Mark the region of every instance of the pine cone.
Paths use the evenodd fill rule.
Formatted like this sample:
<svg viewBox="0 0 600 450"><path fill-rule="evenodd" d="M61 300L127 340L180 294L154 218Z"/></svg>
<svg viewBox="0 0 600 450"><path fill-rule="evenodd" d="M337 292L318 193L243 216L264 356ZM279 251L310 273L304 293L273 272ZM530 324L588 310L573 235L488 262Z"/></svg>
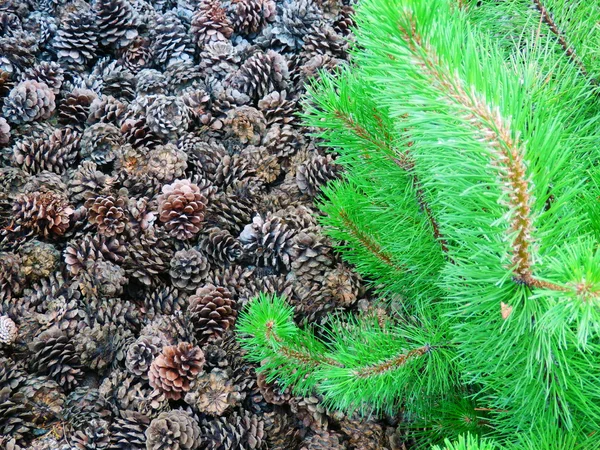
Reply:
<svg viewBox="0 0 600 450"><path fill-rule="evenodd" d="M232 294L227 289L209 284L197 290L195 294L188 299L189 303L188 311L196 332L200 339L204 341L209 340L213 340L223 335L235 322L237 316L237 312L235 302L232 298Z"/></svg>
<svg viewBox="0 0 600 450"><path fill-rule="evenodd" d="M25 80L16 85L10 92L8 96L5 100L2 112L6 119L11 122L16 124L20 124L37 120L50 118L55 108L55 94L46 84L31 80Z"/></svg>
<svg viewBox="0 0 600 450"><path fill-rule="evenodd" d="M141 336L129 346L126 354L125 365L129 372L138 377L144 379L148 379L148 372L151 364L161 351L161 347L162 347L160 338L153 336Z"/></svg>
<svg viewBox="0 0 600 450"><path fill-rule="evenodd" d="M146 448L149 450L190 450L197 449L200 445L200 429L196 421L188 414L181 410L174 410L167 412L161 413L157 418L153 419L145 433L146 437Z"/></svg>
<svg viewBox="0 0 600 450"><path fill-rule="evenodd" d="M63 414L67 429L80 429L84 427L93 420L110 420L111 412L105 398L98 389L88 386L81 386L73 390L67 397L64 405Z"/></svg>
<svg viewBox="0 0 600 450"><path fill-rule="evenodd" d="M190 31L195 38L195 43L201 48L210 43L227 40L232 36L233 31L225 10L221 5L220 0L201 0L195 13L192 18Z"/></svg>
<svg viewBox="0 0 600 450"><path fill-rule="evenodd" d="M193 325L188 317L179 311L171 315L165 315L157 316L140 331L140 335L148 335L160 337L162 344L175 345L181 342L187 342L195 346L197 340L194 333Z"/></svg>
<svg viewBox="0 0 600 450"><path fill-rule="evenodd" d="M348 36L352 33L351 29L355 26L354 15L355 13L353 5L345 5L341 7L341 8L337 16L333 22L333 26L334 30L344 36Z"/></svg>
<svg viewBox="0 0 600 450"><path fill-rule="evenodd" d="M125 141L136 148L143 147L152 148L159 144L161 140L150 128L146 123L146 117L141 117L139 118L131 118L123 120L121 127L121 132Z"/></svg>
<svg viewBox="0 0 600 450"><path fill-rule="evenodd" d="M169 273L171 278L172 284L179 289L189 292L195 291L206 277L210 268L208 261L204 255L197 250L193 248L189 250L181 250L175 253L170 264L171 268Z"/></svg>
<svg viewBox="0 0 600 450"><path fill-rule="evenodd" d="M26 405L27 400L22 393L13 391L8 386L0 390L0 435L4 435L11 436L20 441L32 431L36 427L32 422L33 416L30 410Z"/></svg>
<svg viewBox="0 0 600 450"><path fill-rule="evenodd" d="M147 124L153 132L162 137L176 137L188 129L190 125L190 110L181 98L163 95L159 95L152 104L148 106L146 113Z"/></svg>
<svg viewBox="0 0 600 450"><path fill-rule="evenodd" d="M150 423L149 417L136 411L126 410L122 410L119 417L114 420L110 426L111 444L110 449L115 450L146 450L146 437L144 432Z"/></svg>
<svg viewBox="0 0 600 450"><path fill-rule="evenodd" d="M176 180L173 184L163 186L162 193L158 198L158 209L160 221L165 223L165 228L169 231L171 235L181 240L190 239L199 232L204 218L206 205L208 201L201 191L199 186L193 183L189 180Z"/></svg>
<svg viewBox="0 0 600 450"><path fill-rule="evenodd" d="M99 196L89 198L85 203L85 206L88 210L88 219L91 224L96 225L99 233L105 236L110 237L119 235L124 232L127 222L127 217L125 209L128 199L120 196L119 197L99 195Z"/></svg>
<svg viewBox="0 0 600 450"><path fill-rule="evenodd" d="M335 32L330 26L322 26L313 29L309 34L304 37L304 43L302 49L302 56L305 60L309 60L317 55L329 55L335 58L346 59L347 57L348 44L346 40Z"/></svg>
<svg viewBox="0 0 600 450"><path fill-rule="evenodd" d="M337 178L340 168L334 161L331 155L323 156L315 155L298 168L296 174L296 181L301 192L305 193L311 196L315 196L319 192L321 187L333 179Z"/></svg>
<svg viewBox="0 0 600 450"><path fill-rule="evenodd" d="M194 52L193 44L182 22L175 13L170 11L158 18L155 29L155 37L152 48L156 63L162 66L167 66L180 60L191 60Z"/></svg>
<svg viewBox="0 0 600 450"><path fill-rule="evenodd" d="M42 373L46 373L65 389L69 390L79 383L82 373L80 366L80 362L74 347L67 335L55 327L41 333L31 345L31 350L33 354L31 365L32 370Z"/></svg>
<svg viewBox="0 0 600 450"><path fill-rule="evenodd" d="M217 286L227 286L227 288L231 293L233 298L238 298L245 289L248 281L252 275L252 271L237 265L225 267L223 266L216 266L209 274L207 280L207 284L211 284Z"/></svg>
<svg viewBox="0 0 600 450"><path fill-rule="evenodd" d="M25 69L34 65L36 60L35 56L39 51L37 39L32 33L28 33L24 30L19 31L15 30L11 36L7 36L0 38L0 55L2 55L1 61L3 68L9 72L21 72Z"/></svg>
<svg viewBox="0 0 600 450"><path fill-rule="evenodd" d="M174 253L174 249L165 232L160 229L155 227L151 227L140 235L134 238L127 247L128 253L124 267L129 274L144 284L149 285L156 281L156 276L162 273L167 273L169 268L169 264Z"/></svg>
<svg viewBox="0 0 600 450"><path fill-rule="evenodd" d="M70 92L58 107L58 121L66 125L70 125L78 129L83 129L87 120L92 102L97 98L97 94L91 90L87 89L76 88Z"/></svg>
<svg viewBox="0 0 600 450"><path fill-rule="evenodd" d="M4 252L0 252L0 300L10 300L11 298L20 296L26 281L20 269L21 265L21 257L13 253Z"/></svg>
<svg viewBox="0 0 600 450"><path fill-rule="evenodd" d="M138 36L122 53L120 61L124 67L134 75L138 75L140 71L148 67L152 64L153 54L149 40Z"/></svg>
<svg viewBox="0 0 600 450"><path fill-rule="evenodd" d="M102 45L107 47L122 48L127 46L137 37L138 33L136 29L135 17L135 13L129 2L122 0L98 0L94 6L97 16L100 41Z"/></svg>
<svg viewBox="0 0 600 450"><path fill-rule="evenodd" d="M194 384L194 388L185 395L185 402L194 407L201 413L208 414L214 416L221 416L229 409L233 407L240 402L241 396L224 370L214 369L209 373L204 373L200 375Z"/></svg>
<svg viewBox="0 0 600 450"><path fill-rule="evenodd" d="M179 295L178 290L171 286L166 286L164 287L159 287L153 290L144 297L143 306L145 316L150 320L154 319L156 316L165 315L172 315L177 312L181 312L185 310L187 304L183 297Z"/></svg>
<svg viewBox="0 0 600 450"><path fill-rule="evenodd" d="M235 238L231 234L228 230L224 230L217 228L213 228L208 230L206 235L199 245L200 249L216 264L229 264L239 259L242 254L242 250L240 242Z"/></svg>
<svg viewBox="0 0 600 450"><path fill-rule="evenodd" d="M111 372L109 376L104 379L99 389L103 399L104 399L120 411L130 410L147 416L151 418L155 416L162 411L170 409L168 401L163 394L149 387L147 382L131 375L126 371L117 368Z"/></svg>
<svg viewBox="0 0 600 450"><path fill-rule="evenodd" d="M229 5L228 13L232 19L233 28L240 34L252 34L260 32L267 23L275 20L276 14L276 3L272 0L232 0Z"/></svg>
<svg viewBox="0 0 600 450"><path fill-rule="evenodd" d="M207 221L213 226L227 230L237 235L251 219L255 206L255 201L251 198L246 198L234 192L228 191L224 192L220 191L211 201L208 208Z"/></svg>
<svg viewBox="0 0 600 450"><path fill-rule="evenodd" d="M243 410L224 417L218 417L212 420L207 419L203 419L200 425L203 438L203 444L205 449L210 450L229 449L244 450L253 450L263 448L265 444L264 420L259 416L250 413L247 411Z"/></svg>
<svg viewBox="0 0 600 450"><path fill-rule="evenodd" d="M327 238L312 232L301 232L294 237L294 248L296 257L292 262L291 267L297 277L303 277L310 280L322 279L324 272L332 265L333 261L331 244Z"/></svg>
<svg viewBox="0 0 600 450"><path fill-rule="evenodd" d="M63 70L59 64L55 62L41 61L26 72L24 78L46 84L51 89L55 95L58 95L64 79L64 75Z"/></svg>
<svg viewBox="0 0 600 450"><path fill-rule="evenodd" d="M84 200L99 194L101 192L107 190L112 184L113 180L105 174L97 169L97 164L91 161L82 161L76 170L70 173L68 190L70 198L75 204L81 204Z"/></svg>
<svg viewBox="0 0 600 450"><path fill-rule="evenodd" d="M148 175L158 180L162 183L169 183L183 176L187 167L187 155L183 152L179 150L172 144L160 145L151 150L147 155L146 165L145 169Z"/></svg>
<svg viewBox="0 0 600 450"><path fill-rule="evenodd" d="M261 393L267 402L271 404L278 405L282 405L288 402L291 398L290 392L288 388L282 390L276 380L271 382L267 382L267 378L266 373L262 372L257 375L257 385Z"/></svg>
<svg viewBox="0 0 600 450"><path fill-rule="evenodd" d="M293 246L295 232L282 222L280 218L275 216L269 216L265 219L258 215L256 215L251 224L246 225L239 238L245 251L249 254L253 255L259 265L274 267L276 269L284 267L289 269L291 263L295 256L295 252Z"/></svg>
<svg viewBox="0 0 600 450"><path fill-rule="evenodd" d="M304 440L303 445L300 450L345 450L347 449L346 445L341 442L338 434L332 431L321 430L308 438Z"/></svg>
<svg viewBox="0 0 600 450"><path fill-rule="evenodd" d="M276 181L281 173L281 169L282 169L277 157L269 152L266 147L256 147L252 145L249 145L240 153L249 163L252 168L254 168L257 178L266 184L272 183Z"/></svg>
<svg viewBox="0 0 600 450"><path fill-rule="evenodd" d="M65 250L64 255L65 261L70 274L76 276L79 272L85 268L88 262L102 259L116 263L120 263L124 260L127 250L118 239L106 237L101 235L89 235L89 234L78 240L74 240L70 241Z"/></svg>
<svg viewBox="0 0 600 450"><path fill-rule="evenodd" d="M19 195L16 200L13 206L13 222L10 228L17 233L23 231L30 234L34 233L45 238L47 238L64 235L69 226L70 218L74 211L69 205L65 197L59 194L52 192L44 192L42 193L34 193Z"/></svg>
<svg viewBox="0 0 600 450"><path fill-rule="evenodd" d="M310 428L314 431L318 432L322 430L326 430L328 426L328 420L325 409L322 405L318 397L294 397L289 402L291 410L302 423L305 428Z"/></svg>
<svg viewBox="0 0 600 450"><path fill-rule="evenodd" d="M304 141L302 135L291 126L287 125L280 126L279 124L275 124L269 128L263 140L263 145L266 146L270 153L275 155L281 159L286 159L294 155L303 145Z"/></svg>
<svg viewBox="0 0 600 450"><path fill-rule="evenodd" d="M76 449L85 450L99 450L108 449L110 444L109 422L99 419L93 419L81 429L77 430L71 435L70 440L74 444Z"/></svg>
<svg viewBox="0 0 600 450"><path fill-rule="evenodd" d="M125 352L127 347L134 339L130 330L125 329L110 322L102 324L97 322L91 327L84 328L76 337L76 349L81 358L81 363L93 370L100 371L115 365L125 360Z"/></svg>
<svg viewBox="0 0 600 450"><path fill-rule="evenodd" d="M291 124L295 122L296 118L295 114L297 106L297 99L287 99L288 95L285 90L283 91L275 91L268 94L258 101L258 107L263 113L268 127L275 123L283 125L287 124Z"/></svg>
<svg viewBox="0 0 600 450"><path fill-rule="evenodd" d="M85 296L92 298L100 297L104 298L117 297L123 292L123 287L128 281L125 275L125 271L120 267L110 262L102 260L95 260L87 263L85 269L79 273L77 279L80 289Z"/></svg>
<svg viewBox="0 0 600 450"><path fill-rule="evenodd" d="M0 117L0 146L6 144L8 144L10 140L10 131L11 127L10 126L4 117Z"/></svg>
<svg viewBox="0 0 600 450"><path fill-rule="evenodd" d="M346 307L352 306L358 299L362 293L361 279L357 273L344 264L339 264L335 269L326 274L324 285L324 290L329 297L335 302Z"/></svg>
<svg viewBox="0 0 600 450"><path fill-rule="evenodd" d="M121 329L127 329L137 334L141 327L143 317L138 305L132 301L121 299L123 298L99 298L89 297L83 306L86 312L88 317L84 322L89 326L97 324L105 325L108 324L113 324L117 326Z"/></svg>
<svg viewBox="0 0 600 450"><path fill-rule="evenodd" d="M251 144L255 145L260 143L265 132L266 128L266 123L263 114L255 108L247 106L240 106L229 111L224 122L226 137L233 136L243 144Z"/></svg>
<svg viewBox="0 0 600 450"><path fill-rule="evenodd" d="M47 278L54 272L58 265L60 257L59 251L51 244L35 240L25 244L20 250L22 258L21 272L31 281L35 281L41 278Z"/></svg>
<svg viewBox="0 0 600 450"><path fill-rule="evenodd" d="M99 122L110 124L118 126L127 109L127 105L111 95L103 95L93 100L90 106L87 121L90 124L95 124ZM113 89L121 92L122 87L116 79L117 84ZM110 90L105 87L103 90L105 93Z"/></svg>
<svg viewBox="0 0 600 450"><path fill-rule="evenodd" d="M288 413L284 413L280 411L270 412L265 414L265 431L267 438L267 445L270 450L297 450L300 443L300 431L296 426L296 422L292 416Z"/></svg>
<svg viewBox="0 0 600 450"><path fill-rule="evenodd" d="M286 90L289 74L286 59L281 55L271 50L266 53L257 53L246 60L232 80L233 87L242 93L250 97L254 101L258 101L266 95L274 91Z"/></svg>
<svg viewBox="0 0 600 450"><path fill-rule="evenodd" d="M94 162L101 165L109 163L115 160L118 151L123 143L123 139L119 129L112 124L100 122L93 125L85 129L81 138L82 158L90 158Z"/></svg>
<svg viewBox="0 0 600 450"><path fill-rule="evenodd" d="M349 440L348 444L353 448L368 450L377 450L385 448L385 435L382 426L371 420L347 419L340 421L341 431L348 436Z"/></svg>
<svg viewBox="0 0 600 450"><path fill-rule="evenodd" d="M312 0L285 0L282 5L282 9L281 14L277 16L276 21L271 31L274 40L278 41L286 47L292 50L296 50L302 47L305 37L319 24L323 21L322 13Z"/></svg>
<svg viewBox="0 0 600 450"><path fill-rule="evenodd" d="M98 45L98 36L99 36L96 18L87 11L73 11L62 24L57 33L54 46L58 51L57 53L59 61L67 64L67 66L77 69L81 69L95 59Z"/></svg>
<svg viewBox="0 0 600 450"><path fill-rule="evenodd" d="M229 75L236 72L239 68L239 64L241 59L237 48L233 46L230 41L214 41L205 45L199 55L199 67L207 77L214 77L221 80L226 78Z"/></svg>
<svg viewBox="0 0 600 450"><path fill-rule="evenodd" d="M18 329L15 323L7 316L0 315L0 345L9 345L15 342L17 338L18 334Z"/></svg>
<svg viewBox="0 0 600 450"><path fill-rule="evenodd" d="M68 127L67 128L55 129L50 135L37 138L26 138L18 142L13 148L13 154L15 162L26 172L30 174L36 174L45 170L60 174L64 173L75 161L78 155L81 134Z"/></svg>
<svg viewBox="0 0 600 450"><path fill-rule="evenodd" d="M150 367L148 374L150 385L164 394L169 399L177 400L190 390L190 383L197 378L203 367L205 361L203 352L199 347L195 347L188 343L183 342L175 346L169 346L163 347L162 352L155 358Z"/></svg>

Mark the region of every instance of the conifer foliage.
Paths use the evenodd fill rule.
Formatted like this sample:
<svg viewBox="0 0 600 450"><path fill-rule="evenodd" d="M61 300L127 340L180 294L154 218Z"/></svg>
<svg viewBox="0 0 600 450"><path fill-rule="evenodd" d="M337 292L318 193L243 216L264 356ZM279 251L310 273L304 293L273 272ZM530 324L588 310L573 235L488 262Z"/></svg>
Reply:
<svg viewBox="0 0 600 450"><path fill-rule="evenodd" d="M325 188L321 201L324 222L345 258L400 312L387 322L365 315L333 320L325 329L300 329L293 323L293 311L281 298L262 296L253 301L237 323L249 358L262 362L266 376L301 393L317 391L331 408L369 413L402 411L425 445L433 443L447 449L597 449L600 407L600 208L598 51L600 9L595 2L555 0L458 1L454 0L363 0L358 10L353 66L332 76L323 74L306 99L305 121L339 156L336 162L345 167L345 177Z"/></svg>

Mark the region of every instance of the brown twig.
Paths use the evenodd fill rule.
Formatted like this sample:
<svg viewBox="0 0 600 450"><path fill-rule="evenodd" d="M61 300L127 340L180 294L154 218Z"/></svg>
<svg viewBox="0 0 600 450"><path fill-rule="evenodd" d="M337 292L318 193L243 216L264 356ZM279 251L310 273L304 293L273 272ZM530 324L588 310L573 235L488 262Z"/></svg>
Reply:
<svg viewBox="0 0 600 450"><path fill-rule="evenodd" d="M392 358L364 368L358 369L354 371L355 376L362 378L367 378L375 375L379 375L404 365L410 360L428 353L432 348L428 345L424 345L424 346L413 349L405 353L402 353Z"/></svg>

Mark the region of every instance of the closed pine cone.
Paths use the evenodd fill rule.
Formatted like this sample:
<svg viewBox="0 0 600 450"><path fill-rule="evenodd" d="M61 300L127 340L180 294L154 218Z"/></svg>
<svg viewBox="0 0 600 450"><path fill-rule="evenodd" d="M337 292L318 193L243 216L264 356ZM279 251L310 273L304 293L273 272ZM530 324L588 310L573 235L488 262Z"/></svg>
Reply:
<svg viewBox="0 0 600 450"><path fill-rule="evenodd" d="M200 252L193 248L188 250L181 250L175 253L170 263L170 269L169 273L173 285L178 288L189 292L193 292L198 288L200 284L208 275L210 268L207 258Z"/></svg>
<svg viewBox="0 0 600 450"><path fill-rule="evenodd" d="M189 298L189 307L188 311L197 334L201 340L210 340L222 336L235 322L237 315L235 302L232 298L232 294L225 288L208 284L202 288L198 289L195 294Z"/></svg>
<svg viewBox="0 0 600 450"><path fill-rule="evenodd" d="M148 374L150 385L156 389L164 393L166 397L175 400L180 399L184 393L190 391L190 382L194 380L202 370L205 361L203 352L199 347L195 347L188 343L183 342L175 346L170 346L164 347L161 353L155 359L152 363Z"/></svg>

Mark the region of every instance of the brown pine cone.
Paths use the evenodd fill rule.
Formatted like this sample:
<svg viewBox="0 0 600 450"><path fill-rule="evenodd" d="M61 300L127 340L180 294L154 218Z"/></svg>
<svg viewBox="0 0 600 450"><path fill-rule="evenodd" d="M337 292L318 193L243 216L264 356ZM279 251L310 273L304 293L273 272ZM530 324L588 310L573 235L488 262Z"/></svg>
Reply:
<svg viewBox="0 0 600 450"><path fill-rule="evenodd" d="M64 72L61 66L57 62L41 61L24 74L24 78L46 84L53 92L56 96L60 93L60 89L64 80Z"/></svg>
<svg viewBox="0 0 600 450"><path fill-rule="evenodd" d="M228 230L224 230L217 228L211 228L206 235L199 245L200 249L216 264L229 264L234 262L242 255L242 250L240 242L235 238L231 234Z"/></svg>
<svg viewBox="0 0 600 450"><path fill-rule="evenodd" d="M30 235L34 233L45 238L60 236L64 235L69 227L70 222L70 218L74 211L68 203L66 199L63 195L53 192L47 192L24 194L18 196L13 205L13 220L11 226L11 231L18 233L23 232Z"/></svg>
<svg viewBox="0 0 600 450"><path fill-rule="evenodd" d="M108 449L110 444L109 422L101 419L92 419L91 421L80 429L76 430L70 437L70 441L74 444L76 449L80 450L99 449Z"/></svg>
<svg viewBox="0 0 600 450"><path fill-rule="evenodd" d="M291 399L291 395L289 389L287 388L283 390L280 388L276 380L269 382L267 380L267 376L264 372L260 372L262 373L257 374L257 385L261 393L267 402L271 404L278 405L282 405L286 403Z"/></svg>
<svg viewBox="0 0 600 450"><path fill-rule="evenodd" d="M31 80L24 80L15 86L4 100L3 115L8 121L16 124L20 124L37 120L50 118L55 108L55 94L46 84Z"/></svg>
<svg viewBox="0 0 600 450"><path fill-rule="evenodd" d="M159 144L161 141L160 137L153 133L149 126L147 125L145 117L133 117L123 120L121 127L121 132L126 142L130 144L135 148L142 147L152 148Z"/></svg>
<svg viewBox="0 0 600 450"><path fill-rule="evenodd" d="M67 396L62 414L65 421L66 428L69 430L84 428L90 421L99 419L110 420L111 414L110 407L107 402L104 395L97 389L89 386L82 386L75 389Z"/></svg>
<svg viewBox="0 0 600 450"><path fill-rule="evenodd" d="M165 231L156 227L150 227L138 236L132 239L127 247L128 253L123 266L129 274L144 284L150 285L158 280L157 276L168 272L170 261L174 253L174 248Z"/></svg>
<svg viewBox="0 0 600 450"><path fill-rule="evenodd" d="M89 223L96 225L99 233L105 236L110 237L119 235L124 232L127 222L127 216L125 210L125 206L128 200L127 198L121 196L117 197L110 195L101 195L89 198L85 203L85 206L88 210L88 217Z"/></svg>
<svg viewBox="0 0 600 450"><path fill-rule="evenodd" d="M289 50L298 50L302 45L307 34L323 21L323 14L316 3L311 0L298 0L296 1L287 1L282 3L281 13L277 16L276 21L271 31L272 37L272 44L279 43Z"/></svg>
<svg viewBox="0 0 600 450"><path fill-rule="evenodd" d="M276 3L272 0L231 0L228 10L228 13L232 19L233 28L240 34L251 34L260 32L267 23L275 20L276 12Z"/></svg>
<svg viewBox="0 0 600 450"><path fill-rule="evenodd" d="M305 60L309 60L317 55L327 55L335 57L333 58L347 59L348 42L333 29L329 25L325 25L313 29L309 34L304 37L304 43L302 49L301 55Z"/></svg>
<svg viewBox="0 0 600 450"><path fill-rule="evenodd" d="M299 149L303 147L304 143L304 139L301 133L300 133L289 124L281 125L276 123L270 127L263 139L263 145L268 149L270 153L275 155L282 159L287 159L297 153Z"/></svg>
<svg viewBox="0 0 600 450"><path fill-rule="evenodd" d="M0 117L0 146L5 145L3 144L8 144L10 140L10 131L11 127L10 126L4 117Z"/></svg>
<svg viewBox="0 0 600 450"><path fill-rule="evenodd" d="M110 262L101 259L86 263L85 269L78 274L77 280L79 284L79 288L84 295L91 298L98 298L96 297L107 298L118 297L123 291L123 287L127 282L125 275L125 271L120 267Z"/></svg>
<svg viewBox="0 0 600 450"><path fill-rule="evenodd" d="M183 176L187 167L187 155L182 151L178 150L176 146L171 144L157 146L148 152L145 161L147 174L163 183L169 183Z"/></svg>
<svg viewBox="0 0 600 450"><path fill-rule="evenodd" d="M188 250L181 250L175 253L171 260L169 273L171 278L172 284L179 289L189 292L194 292L198 288L200 284L208 275L210 266L206 257L196 249L193 248Z"/></svg>
<svg viewBox="0 0 600 450"><path fill-rule="evenodd" d="M305 428L310 428L316 432L327 429L328 425L328 420L325 408L323 407L319 398L310 396L312 397L294 397L289 402L291 410L303 424Z"/></svg>
<svg viewBox="0 0 600 450"><path fill-rule="evenodd" d="M275 269L284 268L289 268L295 256L294 243L295 230L289 228L279 217L270 215L263 219L260 215L256 215L251 224L246 225L239 238L242 244L244 249L248 254L253 255L259 265L270 267Z"/></svg>
<svg viewBox="0 0 600 450"><path fill-rule="evenodd" d="M57 267L60 257L59 251L51 244L35 240L25 244L20 250L22 261L21 271L29 280L34 281L49 277Z"/></svg>
<svg viewBox="0 0 600 450"><path fill-rule="evenodd" d="M260 143L265 132L266 128L266 122L262 113L255 108L247 106L240 106L229 111L224 122L224 130L227 137L232 136L243 144L251 144L255 145Z"/></svg>
<svg viewBox="0 0 600 450"><path fill-rule="evenodd" d="M26 436L30 435L31 431L37 427L32 423L33 415L29 407L26 406L27 399L20 391L13 391L10 387L6 387L0 390L0 435L11 436L20 441Z"/></svg>
<svg viewBox="0 0 600 450"><path fill-rule="evenodd" d="M326 274L324 282L323 289L328 296L335 302L343 306L348 307L353 305L363 293L360 276L350 268L344 264L338 264L333 270Z"/></svg>
<svg viewBox="0 0 600 450"><path fill-rule="evenodd" d="M152 61L153 53L148 39L140 37L137 37L125 50L122 54L120 60L125 68L135 75L145 68L151 65Z"/></svg>
<svg viewBox="0 0 600 450"><path fill-rule="evenodd" d="M130 44L137 36L135 12L130 3L123 0L99 0L93 5L96 13L99 32L100 42L105 47L123 48Z"/></svg>
<svg viewBox="0 0 600 450"><path fill-rule="evenodd" d="M146 123L153 132L159 136L166 138L176 138L188 129L191 123L191 111L181 97L158 95L154 101L149 105L146 111Z"/></svg>
<svg viewBox="0 0 600 450"><path fill-rule="evenodd" d="M155 358L150 367L148 374L150 385L164 394L169 399L177 400L190 390L190 383L195 380L202 370L205 361L204 354L200 348L186 342L182 342L175 346L167 346L163 348L161 353Z"/></svg>
<svg viewBox="0 0 600 450"><path fill-rule="evenodd" d="M118 368L110 372L110 375L106 377L99 388L102 398L112 406L120 411L130 410L147 416L153 418L161 412L170 409L169 403L163 394L154 389L149 386L147 381L135 377L128 372Z"/></svg>
<svg viewBox="0 0 600 450"><path fill-rule="evenodd" d="M281 91L275 91L268 94L258 101L258 107L263 113L268 127L275 123L283 125L288 124L293 124L297 119L295 115L297 104L297 100L294 98L288 99L288 93L285 90Z"/></svg>
<svg viewBox="0 0 600 450"><path fill-rule="evenodd" d="M46 170L59 174L63 173L72 166L78 156L81 136L79 132L73 130L72 128L66 127L67 128L55 129L51 134L37 138L29 137L18 142L13 148L13 154L15 162L26 172L30 174L36 174Z"/></svg>
<svg viewBox="0 0 600 450"><path fill-rule="evenodd" d="M120 417L115 418L110 427L111 443L110 449L115 450L146 450L146 437L144 433L150 423L150 419L147 415L131 410L120 410Z"/></svg>
<svg viewBox="0 0 600 450"><path fill-rule="evenodd" d="M162 346L160 338L153 336L141 336L128 347L126 355L125 364L130 373L143 379L148 379L148 372L151 364L161 351Z"/></svg>
<svg viewBox="0 0 600 450"><path fill-rule="evenodd" d="M203 448L210 450L228 449L245 450L257 450L264 447L266 438L264 428L265 424L263 418L247 411L243 410L233 412L230 416L218 417L212 420L207 419L203 419L200 425L203 438Z"/></svg>
<svg viewBox="0 0 600 450"><path fill-rule="evenodd" d="M152 420L145 433L146 437L146 450L193 450L198 448L201 442L200 437L200 429L197 422L187 413L181 410L175 410L162 413L156 418Z"/></svg>
<svg viewBox="0 0 600 450"><path fill-rule="evenodd" d="M282 167L276 155L271 154L266 147L262 146L258 147L249 144L240 154L249 162L251 167L255 170L256 176L259 180L267 184L275 182L281 174Z"/></svg>
<svg viewBox="0 0 600 450"><path fill-rule="evenodd" d="M199 56L200 62L199 67L205 75L219 79L225 79L229 74L234 73L239 69L240 56L236 47L234 47L230 41L218 41L212 42L205 45Z"/></svg>
<svg viewBox="0 0 600 450"><path fill-rule="evenodd" d="M59 122L66 125L70 125L79 129L83 128L87 119L92 102L97 98L97 94L92 90L80 88L76 88L71 91L61 103L58 108L58 118Z"/></svg>
<svg viewBox="0 0 600 450"><path fill-rule="evenodd" d="M331 244L328 238L313 232L306 232L302 231L294 237L294 248L296 257L292 262L291 267L296 277L303 277L307 279L313 280L322 278L323 274L333 264L333 258Z"/></svg>
<svg viewBox="0 0 600 450"><path fill-rule="evenodd" d="M190 296L189 301L188 313L193 324L197 335L202 341L213 340L223 335L235 322L237 315L236 305L231 293L225 288L208 284L203 287L198 289L194 295Z"/></svg>
<svg viewBox="0 0 600 450"><path fill-rule="evenodd" d="M229 409L238 404L241 400L241 396L236 387L232 382L225 371L217 369L213 369L210 373L202 373L195 382L192 390L186 394L184 400L187 403L199 411L198 412L215 416L221 416Z"/></svg>
<svg viewBox="0 0 600 450"><path fill-rule="evenodd" d="M232 81L232 86L240 92L248 96L254 101L258 101L266 95L274 91L286 90L289 76L287 60L281 55L270 49L267 53L257 53L246 60L234 77Z"/></svg>
<svg viewBox="0 0 600 450"><path fill-rule="evenodd" d="M192 59L194 49L187 29L175 12L170 11L158 17L154 30L155 36L152 46L152 50L154 55L154 62L162 66L168 66L175 63L180 60L187 60Z"/></svg>
<svg viewBox="0 0 600 450"><path fill-rule="evenodd" d="M81 155L83 158L90 159L96 163L102 165L114 161L120 148L123 143L123 138L118 128L112 124L99 122L85 129L82 136L80 145L82 150Z"/></svg>
<svg viewBox="0 0 600 450"><path fill-rule="evenodd" d="M288 413L277 410L273 412L269 412L264 415L265 421L265 430L267 438L267 442L269 450L297 450L301 439L301 431L297 428L295 419Z"/></svg>
<svg viewBox="0 0 600 450"><path fill-rule="evenodd" d="M111 322L103 323L96 322L92 327L85 328L75 337L76 347L77 351L81 358L81 362L90 369L97 371L102 371L105 369L124 361L126 348L134 339L132 332Z"/></svg>
<svg viewBox="0 0 600 450"><path fill-rule="evenodd" d="M321 430L303 441L303 445L300 450L346 450L347 448L345 444L340 439L339 435L332 431Z"/></svg>
<svg viewBox="0 0 600 450"><path fill-rule="evenodd" d="M76 204L84 202L86 199L98 194L103 191L107 191L112 185L115 180L98 170L96 163L89 161L82 161L79 165L70 175L68 185L70 199Z"/></svg>
<svg viewBox="0 0 600 450"><path fill-rule="evenodd" d="M187 306L187 302L173 286L159 286L152 290L144 296L142 308L145 316L150 320L153 320L156 316L167 315L172 315L177 312L181 312L185 310Z"/></svg>
<svg viewBox="0 0 600 450"><path fill-rule="evenodd" d="M350 447L359 449L370 450L379 450L385 447L385 434L382 426L370 420L348 419L340 421L341 431L348 436L348 443Z"/></svg>
<svg viewBox="0 0 600 450"><path fill-rule="evenodd" d="M90 106L87 121L88 124L109 123L113 125L120 126L120 122L127 110L127 105L111 95L103 95L95 99ZM121 86L114 87L117 92L120 87ZM107 88L102 91L107 93ZM105 79L103 83L107 83Z"/></svg>
<svg viewBox="0 0 600 450"><path fill-rule="evenodd" d="M314 196L319 192L321 187L331 180L337 178L341 168L334 161L331 155L323 156L315 155L297 168L296 177L296 181L301 192Z"/></svg>
<svg viewBox="0 0 600 450"><path fill-rule="evenodd" d="M0 315L0 345L9 345L13 343L17 339L18 333L18 329L15 323L7 316Z"/></svg>
<svg viewBox="0 0 600 450"><path fill-rule="evenodd" d="M158 196L158 208L159 218L161 222L165 223L165 228L169 231L171 235L181 240L189 239L196 235L200 230L205 215L205 211L208 200L203 194L198 185L193 183L188 179L178 180L171 184L163 186L162 194Z"/></svg>
<svg viewBox="0 0 600 450"><path fill-rule="evenodd" d="M195 42L200 49L211 42L226 41L231 37L233 30L225 11L219 0L202 0L199 4L197 9L192 18L190 31L195 38Z"/></svg>
<svg viewBox="0 0 600 450"><path fill-rule="evenodd" d="M127 248L117 239L99 235L87 234L80 239L70 241L65 250L64 255L65 261L70 274L76 276L79 272L85 268L88 262L103 259L117 264L123 262L127 252Z"/></svg>
<svg viewBox="0 0 600 450"><path fill-rule="evenodd" d="M30 346L33 353L31 364L33 370L42 373L46 373L61 385L65 389L69 390L79 383L82 373L79 358L74 346L69 338L58 328L55 327L41 333Z"/></svg>

